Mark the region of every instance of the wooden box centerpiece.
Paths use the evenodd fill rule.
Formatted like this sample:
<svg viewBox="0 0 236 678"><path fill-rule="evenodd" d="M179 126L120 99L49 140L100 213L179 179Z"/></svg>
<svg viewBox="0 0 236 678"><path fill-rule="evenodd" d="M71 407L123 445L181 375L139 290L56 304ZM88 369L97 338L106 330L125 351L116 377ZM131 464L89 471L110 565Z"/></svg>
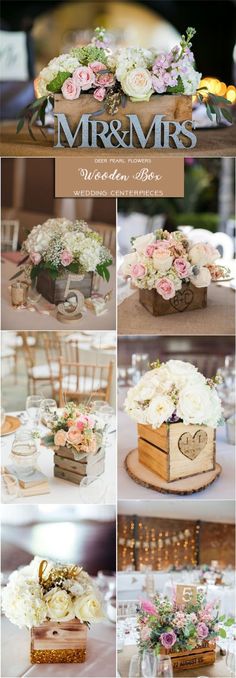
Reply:
<svg viewBox="0 0 236 678"><path fill-rule="evenodd" d="M68 273L65 272L57 278L53 279L48 272L45 270L38 273L36 286L38 292L51 303L57 305L65 300L69 293L69 289L67 295L66 290L68 282ZM90 297L92 293L93 281L93 273L87 273L87 274L73 277L73 284L70 285L74 290L78 290L86 298Z"/></svg>
<svg viewBox="0 0 236 678"><path fill-rule="evenodd" d="M53 663L83 663L86 659L87 631L87 626L79 621L75 620L64 622L57 622L47 621L37 627L31 628L31 647L30 658L32 664Z"/></svg>
<svg viewBox="0 0 236 678"><path fill-rule="evenodd" d="M197 647L191 650L181 650L177 652L173 652L162 649L161 654L166 656L170 656L172 664L173 670L174 671L181 674L182 671L197 669L214 664L216 659L216 645L214 641L213 642L205 643L200 647Z"/></svg>
<svg viewBox="0 0 236 678"><path fill-rule="evenodd" d="M155 289L150 290L144 289L139 289L139 302L155 317L176 313L180 313L186 311L193 311L193 310L206 308L207 304L207 287L199 288L194 287L194 285L190 283L183 283L181 290L176 291L174 297L168 300L163 298Z"/></svg>
<svg viewBox="0 0 236 678"><path fill-rule="evenodd" d="M54 476L79 485L86 477L88 481L94 479L103 474L105 467L105 448L103 447L99 448L95 454L89 455L84 455L81 453L80 458L75 458L75 455L72 449L64 446L64 447L55 448L54 461Z"/></svg>

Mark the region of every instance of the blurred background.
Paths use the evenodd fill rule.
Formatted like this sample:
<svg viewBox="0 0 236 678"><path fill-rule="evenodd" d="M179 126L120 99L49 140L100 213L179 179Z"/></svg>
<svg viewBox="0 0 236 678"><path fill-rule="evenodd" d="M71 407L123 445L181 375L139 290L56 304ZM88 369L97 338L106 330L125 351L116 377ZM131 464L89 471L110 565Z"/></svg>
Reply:
<svg viewBox="0 0 236 678"><path fill-rule="evenodd" d="M193 44L197 70L208 76L219 79L228 85L235 83L235 64L236 60L235 39L235 0L219 0L214 3L210 0L191 0L130 0L129 2L105 1L88 2L84 0L37 2L28 1L18 2L4 0L1 6L1 29L4 48L1 54L1 76L4 99L2 118L15 118L23 106L33 99L33 82L40 70L52 58L60 53L67 52L76 45L89 43L95 26L105 26L110 36L112 47L139 45L143 47L159 46L160 50L171 49L188 26L194 26L198 32Z"/></svg>

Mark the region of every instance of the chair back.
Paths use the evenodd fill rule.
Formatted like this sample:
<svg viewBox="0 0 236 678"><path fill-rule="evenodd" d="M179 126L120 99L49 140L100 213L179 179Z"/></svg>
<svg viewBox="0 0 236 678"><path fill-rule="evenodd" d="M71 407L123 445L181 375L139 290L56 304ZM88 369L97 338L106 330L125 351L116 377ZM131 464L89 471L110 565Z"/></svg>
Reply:
<svg viewBox="0 0 236 678"><path fill-rule="evenodd" d="M22 338L22 344L24 356L26 364L27 370L31 370L34 367L35 363L35 353L34 348L28 340L29 336L29 332L25 331L22 331L18 333ZM31 333L30 337L33 334Z"/></svg>
<svg viewBox="0 0 236 678"><path fill-rule="evenodd" d="M115 256L116 250L116 228L113 226L109 224L95 223L97 224L92 224L92 228L95 230L102 236L103 240L103 245L108 248L111 252L113 256Z"/></svg>
<svg viewBox="0 0 236 678"><path fill-rule="evenodd" d="M105 402L109 402L111 390L111 385L113 366L111 362L107 365L86 364L74 362L68 362L62 357L60 357L59 380L59 407L63 407L67 401L74 400L80 402L88 400L92 397L96 397L100 399L104 399Z"/></svg>
<svg viewBox="0 0 236 678"><path fill-rule="evenodd" d="M55 332L46 333L46 331L43 335L43 345L46 357L46 362L48 366L49 370L50 377L52 381L56 378L58 379L59 368L59 361L62 353L61 339L59 333ZM55 365L57 365L58 369L55 371Z"/></svg>
<svg viewBox="0 0 236 678"><path fill-rule="evenodd" d="M10 250L16 252L18 244L19 228L20 225L18 220L1 220L1 245L2 251Z"/></svg>

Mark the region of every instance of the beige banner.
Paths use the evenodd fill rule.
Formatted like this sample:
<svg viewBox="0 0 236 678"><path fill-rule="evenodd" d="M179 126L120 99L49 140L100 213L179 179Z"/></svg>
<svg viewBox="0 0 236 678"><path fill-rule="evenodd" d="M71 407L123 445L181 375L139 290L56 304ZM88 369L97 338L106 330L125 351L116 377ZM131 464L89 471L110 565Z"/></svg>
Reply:
<svg viewBox="0 0 236 678"><path fill-rule="evenodd" d="M141 156L139 152L128 155L119 154L119 156L109 153L103 154L91 156L81 155L76 158L55 158L55 197L72 197L76 198L105 197L151 197L155 198L170 197L184 197L184 158L159 158L146 152Z"/></svg>

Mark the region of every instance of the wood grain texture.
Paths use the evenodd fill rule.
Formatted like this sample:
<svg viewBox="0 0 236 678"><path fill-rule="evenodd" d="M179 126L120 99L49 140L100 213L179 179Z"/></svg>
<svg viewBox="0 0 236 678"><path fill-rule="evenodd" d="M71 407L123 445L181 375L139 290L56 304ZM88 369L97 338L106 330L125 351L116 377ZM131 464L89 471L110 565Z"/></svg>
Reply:
<svg viewBox="0 0 236 678"><path fill-rule="evenodd" d="M200 669L200 667L208 666L214 664L216 659L215 644L210 645L205 647L197 648L191 651L181 651L177 653L173 653L166 651L161 651L161 654L171 657L172 665L174 671L178 673L178 672L192 669Z"/></svg>
<svg viewBox="0 0 236 678"><path fill-rule="evenodd" d="M82 649L86 648L87 636L87 626L83 624L78 620L74 620L66 622L45 622L39 626L31 628L31 649L33 650Z"/></svg>
<svg viewBox="0 0 236 678"><path fill-rule="evenodd" d="M139 301L150 313L156 317L159 316L185 312L207 307L207 288L196 288L190 283L183 283L181 290L177 291L173 299L167 300L163 299L157 292L155 289L150 290L144 289L139 289Z"/></svg>
<svg viewBox="0 0 236 678"><path fill-rule="evenodd" d="M56 305L64 301L65 290L67 282L67 275L53 280L49 274L45 271L41 271L37 278L37 289L40 294L51 303L56 304ZM86 298L91 296L92 289L93 275L92 273L87 273L82 280L78 281L74 280L72 285L73 289L79 290Z"/></svg>
<svg viewBox="0 0 236 678"><path fill-rule="evenodd" d="M211 485L220 475L222 470L221 466L217 462L214 470L196 474L195 476L184 478L170 482L163 479L148 468L141 464L138 457L138 449L136 448L128 453L125 460L125 468L129 476L137 483L145 487L161 493L181 495L193 494L202 490Z"/></svg>

